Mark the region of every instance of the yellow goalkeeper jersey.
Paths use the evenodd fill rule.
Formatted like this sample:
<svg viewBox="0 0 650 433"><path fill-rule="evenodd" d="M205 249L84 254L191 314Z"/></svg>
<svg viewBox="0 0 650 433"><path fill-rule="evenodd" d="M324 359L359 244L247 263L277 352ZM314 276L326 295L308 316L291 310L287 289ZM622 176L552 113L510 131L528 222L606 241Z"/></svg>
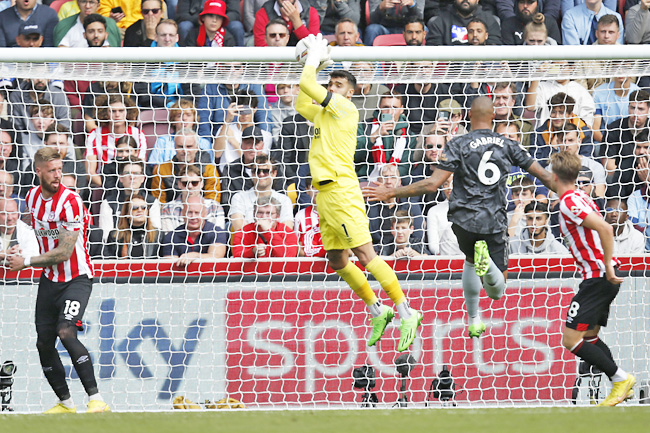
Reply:
<svg viewBox="0 0 650 433"><path fill-rule="evenodd" d="M296 110L307 119L314 123L314 134L309 153L309 163L312 181L316 187L321 181L332 180L341 183L347 183L351 180L358 183L358 179L354 168L354 154L356 147L359 113L353 102L338 94L330 93L316 82L316 74L314 66L305 66L301 75L300 90L296 103ZM322 105L313 104L312 100L317 102Z"/></svg>

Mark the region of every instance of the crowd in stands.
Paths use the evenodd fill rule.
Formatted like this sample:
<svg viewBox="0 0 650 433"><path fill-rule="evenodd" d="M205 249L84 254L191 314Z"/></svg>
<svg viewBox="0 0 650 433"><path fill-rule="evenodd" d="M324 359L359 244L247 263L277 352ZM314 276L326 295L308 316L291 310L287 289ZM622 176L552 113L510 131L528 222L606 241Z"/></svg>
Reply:
<svg viewBox="0 0 650 433"><path fill-rule="evenodd" d="M324 257L318 220L318 191L311 183L307 158L314 126L294 110L298 84L169 83L173 65L160 63L159 82L93 82L2 78L0 87L0 259L16 243L27 253L38 250L23 200L29 189L39 184L32 165L33 154L44 145L56 147L64 162L62 183L80 194L94 219L89 233L91 254L96 258L174 258L181 267L199 258ZM34 0L0 1L0 47L173 47L292 46L309 34L324 33L335 46L374 45L385 35L398 36L398 45L605 45L650 43L650 0L448 0L329 0L75 0L48 5ZM360 79L353 100L360 114L355 162L360 181L400 186L431 176L449 140L468 132L467 110L475 96L488 95L495 104L495 130L520 144L545 167L552 153L562 149L578 154L584 162L577 186L592 196L615 231L616 254L650 253L649 77L630 77L623 72L613 79L547 80L522 82L432 83L366 83ZM439 190L419 197L367 204L373 243L377 253L398 258L461 254L447 216L453 176ZM568 254L558 229L558 196L515 168L508 179L510 252L514 254ZM550 61L537 64L539 74L560 69L585 77L603 64ZM349 68L359 77L376 75L376 64L345 62L334 67ZM161 128L153 141L142 124L153 117ZM434 68L433 62L424 61L405 64L412 70ZM242 72L243 64L229 63L231 76Z"/></svg>

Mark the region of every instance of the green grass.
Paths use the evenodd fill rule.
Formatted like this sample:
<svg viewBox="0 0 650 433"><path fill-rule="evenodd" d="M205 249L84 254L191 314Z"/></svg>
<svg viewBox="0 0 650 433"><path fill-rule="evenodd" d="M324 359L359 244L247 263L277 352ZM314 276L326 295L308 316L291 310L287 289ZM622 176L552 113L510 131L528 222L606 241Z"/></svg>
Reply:
<svg viewBox="0 0 650 433"><path fill-rule="evenodd" d="M289 411L254 411L250 410L195 412L81 414L71 415L0 415L0 432L7 433L75 433L79 432L90 433L170 432L181 433L202 432L273 432L292 433L323 432L330 433L353 432L367 433L392 432L398 433L431 432L458 433L596 433L600 432L617 433L641 433L650 431L650 406L628 406L615 408L582 407L578 408L469 409L359 410Z"/></svg>

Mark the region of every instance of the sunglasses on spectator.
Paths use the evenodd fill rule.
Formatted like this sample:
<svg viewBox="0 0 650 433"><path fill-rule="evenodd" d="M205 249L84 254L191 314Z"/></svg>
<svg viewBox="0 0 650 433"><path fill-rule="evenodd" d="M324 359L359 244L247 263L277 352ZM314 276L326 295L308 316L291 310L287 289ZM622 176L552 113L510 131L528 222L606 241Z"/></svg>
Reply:
<svg viewBox="0 0 650 433"><path fill-rule="evenodd" d="M425 147L426 150L438 149L442 149L444 146L445 145L439 144L432 145L426 144Z"/></svg>
<svg viewBox="0 0 650 433"><path fill-rule="evenodd" d="M604 210L606 210L606 212L616 212L621 213L626 211L620 208L616 208L608 207Z"/></svg>
<svg viewBox="0 0 650 433"><path fill-rule="evenodd" d="M157 14L161 12L161 8L153 8L151 9L141 9L142 15L147 15L151 13L152 14Z"/></svg>
<svg viewBox="0 0 650 433"><path fill-rule="evenodd" d="M269 169L256 169L255 172L258 175L269 175L271 170Z"/></svg>
<svg viewBox="0 0 650 433"><path fill-rule="evenodd" d="M577 185L581 186L590 185L591 185L592 182L589 180L577 180Z"/></svg>
<svg viewBox="0 0 650 433"><path fill-rule="evenodd" d="M285 33L269 33L269 37L273 39L278 38L284 38L288 35L285 31Z"/></svg>
<svg viewBox="0 0 650 433"><path fill-rule="evenodd" d="M194 187L195 187L199 186L200 182L200 180L195 180L189 181L179 180L180 184L182 187L186 187L189 183L190 184Z"/></svg>
<svg viewBox="0 0 650 433"><path fill-rule="evenodd" d="M146 210L147 208L147 206L145 205L133 205L131 208L132 211L139 210Z"/></svg>

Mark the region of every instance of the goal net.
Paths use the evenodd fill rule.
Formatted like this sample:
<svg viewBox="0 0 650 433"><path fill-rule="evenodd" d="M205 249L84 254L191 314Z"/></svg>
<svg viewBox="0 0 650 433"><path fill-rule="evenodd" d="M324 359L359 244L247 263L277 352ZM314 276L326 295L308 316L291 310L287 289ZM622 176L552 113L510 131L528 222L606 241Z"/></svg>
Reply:
<svg viewBox="0 0 650 433"><path fill-rule="evenodd" d="M24 195L39 182L32 163L34 153L43 146L56 146L64 157L63 184L78 191L93 217L88 246L95 263L94 287L79 337L91 353L101 393L115 411L210 410L212 402L230 398L250 408L464 407L592 404L602 401L612 387L604 374L581 363L562 346L561 335L571 299L582 279L558 231L557 196L520 170L497 174L508 178L509 277L504 297L496 301L481 293L479 311L487 330L479 339L469 339L461 278L464 261L447 217L450 183L423 197L366 205L375 249L395 269L411 306L425 314L419 335L406 354L398 358L399 321L397 317L376 347L366 345L371 330L365 306L324 260L307 161L313 125L294 111L301 69L293 59L293 49L45 49L2 49L0 100L0 215L1 253L18 244L25 255L38 255L38 245L30 229ZM488 96L495 102L495 130L520 143L546 167L552 154L563 148L578 152L584 162L577 186L590 193L615 231L615 251L626 277L601 336L622 368L636 375L638 384L632 404L647 403L650 375L650 289L648 282L648 127L650 60L642 47L413 47L333 48L334 66L318 75L318 82L327 83L329 71L348 70L359 80L353 101L360 112L355 167L361 183L407 184L431 176L447 142L471 129L467 111L476 96ZM40 412L56 400L43 375L35 346L34 309L40 271L31 268L16 273L0 267L0 361L13 360L16 373L0 372L0 397L18 412ZM265 202L256 200L272 191L272 224L284 224L283 240L275 244L256 232ZM211 240L204 245L182 230L189 220L188 196L204 197L201 223ZM83 404L84 392L64 347L57 343L76 404ZM178 260L198 242L203 255L200 259ZM385 304L391 302L371 277L370 284Z"/></svg>

